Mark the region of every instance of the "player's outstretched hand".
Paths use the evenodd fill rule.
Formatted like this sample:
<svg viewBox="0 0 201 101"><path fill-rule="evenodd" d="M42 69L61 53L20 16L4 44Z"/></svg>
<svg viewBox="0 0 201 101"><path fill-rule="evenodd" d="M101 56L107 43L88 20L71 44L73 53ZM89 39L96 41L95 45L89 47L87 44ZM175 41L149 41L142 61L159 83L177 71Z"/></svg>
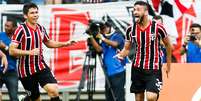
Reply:
<svg viewBox="0 0 201 101"><path fill-rule="evenodd" d="M72 45L78 42L75 40L70 40L66 42L66 46Z"/></svg>
<svg viewBox="0 0 201 101"><path fill-rule="evenodd" d="M167 77L168 78L169 78L170 70L170 64L167 64L167 65L164 69L166 73Z"/></svg>
<svg viewBox="0 0 201 101"><path fill-rule="evenodd" d="M39 55L40 53L40 49L38 48L34 48L36 49L32 49L30 52L30 55Z"/></svg>

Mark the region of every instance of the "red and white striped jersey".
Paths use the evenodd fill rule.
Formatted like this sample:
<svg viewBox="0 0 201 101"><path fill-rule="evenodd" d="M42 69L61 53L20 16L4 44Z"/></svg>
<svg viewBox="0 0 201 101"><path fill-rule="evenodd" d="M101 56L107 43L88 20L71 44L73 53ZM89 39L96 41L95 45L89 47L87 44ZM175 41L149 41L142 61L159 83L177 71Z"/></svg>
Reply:
<svg viewBox="0 0 201 101"><path fill-rule="evenodd" d="M31 28L31 27L27 25L29 24L23 23L16 29L14 34L12 38L12 44L14 44L18 45L18 49L24 50L28 51L33 49L35 48L39 48L40 50L40 55L32 56L28 55L24 56L20 56L18 62L18 73L21 78L29 76L42 70L48 67L44 61L43 59L42 46L42 42L45 42L49 40L49 37L46 32L45 28L41 26L38 24L36 28L36 29Z"/></svg>
<svg viewBox="0 0 201 101"><path fill-rule="evenodd" d="M162 56L160 46L160 40L166 37L167 37L167 33L163 25L157 23L153 23L151 20L150 23L146 28L142 30L138 24L135 25L135 34L133 34L132 27L133 26L128 27L127 31L126 32L126 40L129 41L136 46L135 52L135 56L133 60L133 64L132 66L136 68L150 69L157 70L161 67L162 63ZM153 27L154 31L153 31L154 33L153 34L151 33L152 23L155 24L155 27Z"/></svg>

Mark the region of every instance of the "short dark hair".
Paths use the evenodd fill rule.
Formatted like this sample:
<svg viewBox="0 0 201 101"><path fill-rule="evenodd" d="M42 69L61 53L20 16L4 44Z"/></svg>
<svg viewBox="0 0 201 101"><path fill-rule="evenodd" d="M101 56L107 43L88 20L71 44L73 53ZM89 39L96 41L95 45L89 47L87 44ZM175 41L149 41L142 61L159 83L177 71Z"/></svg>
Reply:
<svg viewBox="0 0 201 101"><path fill-rule="evenodd" d="M201 30L201 25L197 23L192 23L194 24L191 24L190 28L197 27Z"/></svg>
<svg viewBox="0 0 201 101"><path fill-rule="evenodd" d="M107 27L112 27L112 24L108 21L106 21L105 24Z"/></svg>
<svg viewBox="0 0 201 101"><path fill-rule="evenodd" d="M32 3L26 3L23 7L23 14L27 14L30 8L37 8L38 10L38 6L34 3L30 2Z"/></svg>
<svg viewBox="0 0 201 101"><path fill-rule="evenodd" d="M147 5L149 4L143 1L137 1L134 3L134 7L136 5L146 6L144 7L148 10L149 5Z"/></svg>
<svg viewBox="0 0 201 101"><path fill-rule="evenodd" d="M12 18L9 18L6 20L12 22L13 27L17 27L17 21L16 20Z"/></svg>
<svg viewBox="0 0 201 101"><path fill-rule="evenodd" d="M102 30L108 27L111 28L112 26L112 24L110 22L106 21L107 22L101 21L100 24L100 30Z"/></svg>

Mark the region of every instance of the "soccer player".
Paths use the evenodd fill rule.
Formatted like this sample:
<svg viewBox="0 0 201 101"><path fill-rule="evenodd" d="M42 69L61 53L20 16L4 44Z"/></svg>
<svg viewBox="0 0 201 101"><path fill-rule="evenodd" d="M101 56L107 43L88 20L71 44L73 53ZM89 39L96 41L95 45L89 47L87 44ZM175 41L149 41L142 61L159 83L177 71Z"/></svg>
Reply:
<svg viewBox="0 0 201 101"><path fill-rule="evenodd" d="M135 93L135 97L136 101L144 101L145 93L147 101L157 101L162 84L162 70L161 72L162 64L162 57L160 53L161 52L160 45L160 40L162 40L167 50L167 67L165 67L166 72L168 77L169 71L170 73L171 55L171 45L168 38L166 31L162 24L158 23L155 23L148 18L148 5L146 2L142 1L136 1L134 5L133 12L135 19L134 26L128 28L126 34L126 43L125 41L124 49L118 54L117 55L118 58L122 58L128 55L132 44L136 45L136 49L135 58L133 59L132 68L131 78L132 82L130 89L131 93Z"/></svg>
<svg viewBox="0 0 201 101"><path fill-rule="evenodd" d="M47 65L44 60L43 55L42 43L43 43L49 48L55 48L68 46L75 42L75 41L58 42L56 41L50 40L48 35L46 32L45 28L41 25L37 23L37 21L39 17L39 13L37 5L33 3L28 3L24 5L23 9L23 13L26 20L25 23L21 24L16 30L12 38L12 41L9 50L10 55L15 56L19 58L18 69L19 78L23 86L27 93L27 96L25 97L25 101L38 101L40 100L40 96L39 85L47 92L51 100L49 101L60 101L57 84L57 81L52 74L50 69Z"/></svg>

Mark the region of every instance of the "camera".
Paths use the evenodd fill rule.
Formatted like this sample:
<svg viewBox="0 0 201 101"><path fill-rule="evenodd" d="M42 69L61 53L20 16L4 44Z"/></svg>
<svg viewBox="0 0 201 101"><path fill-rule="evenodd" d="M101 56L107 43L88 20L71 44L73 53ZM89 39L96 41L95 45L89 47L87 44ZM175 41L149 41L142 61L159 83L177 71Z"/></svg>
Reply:
<svg viewBox="0 0 201 101"><path fill-rule="evenodd" d="M91 35L95 38L98 33L100 33L101 30L104 25L104 23L100 21L92 20L90 20L89 23L88 29L86 31L87 34Z"/></svg>
<svg viewBox="0 0 201 101"><path fill-rule="evenodd" d="M104 23L100 21L94 20L90 20L89 23L88 27L85 32L87 34L91 36L95 39L98 44L100 44L100 39L96 38L97 34L101 33L102 28L104 27ZM87 42L87 44L89 48L89 50L95 52L95 49L90 41L92 40L88 39Z"/></svg>
<svg viewBox="0 0 201 101"><path fill-rule="evenodd" d="M191 34L189 37L190 42L191 41L193 41L197 40L197 38L195 34Z"/></svg>

